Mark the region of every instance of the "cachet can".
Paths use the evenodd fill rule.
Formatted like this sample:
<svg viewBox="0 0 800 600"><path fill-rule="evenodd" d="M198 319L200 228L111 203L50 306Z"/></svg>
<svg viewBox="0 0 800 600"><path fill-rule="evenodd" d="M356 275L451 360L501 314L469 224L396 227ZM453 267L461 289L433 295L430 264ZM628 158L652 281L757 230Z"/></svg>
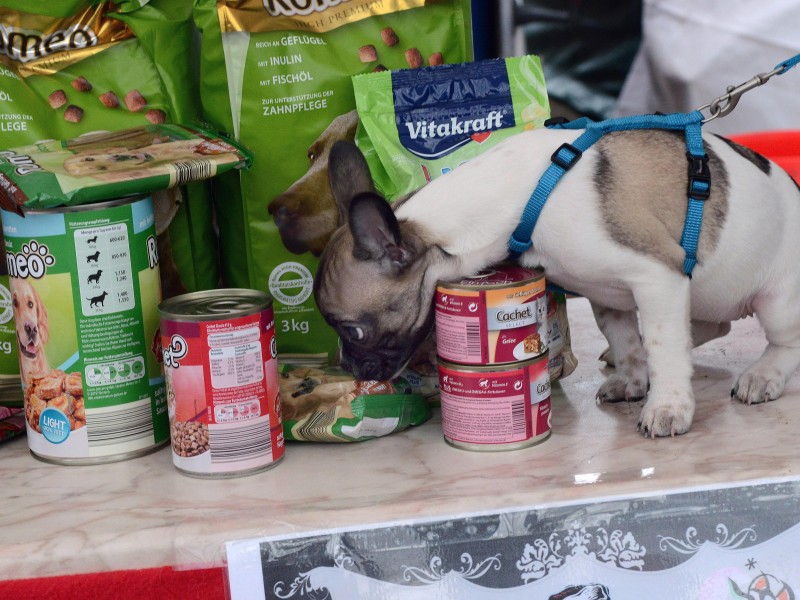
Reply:
<svg viewBox="0 0 800 600"><path fill-rule="evenodd" d="M154 345L159 324L157 308L161 293L153 204L149 196L133 196L89 205L26 212L24 217L4 210L1 215L5 242L21 382L23 387L29 449L38 459L61 464L94 464L128 459L146 454L166 444L169 438L165 389L160 360L160 348Z"/></svg>
<svg viewBox="0 0 800 600"><path fill-rule="evenodd" d="M274 317L271 297L264 292L246 289L218 289L185 294L168 299L159 306L173 461L176 468L185 475L203 478L228 478L249 475L274 467L284 457L284 445L278 375Z"/></svg>
<svg viewBox="0 0 800 600"><path fill-rule="evenodd" d="M442 425L445 441L458 448L477 451L498 451L519 449L537 444L547 439L551 432L551 410L550 383L547 354L509 366L468 366L440 361L438 366L439 372Z"/></svg>
<svg viewBox="0 0 800 600"><path fill-rule="evenodd" d="M473 277L465 278L457 282L439 282L435 295L435 322L438 354L444 361L469 365L485 365L508 364L533 358L547 353L547 299L545 293L545 280L543 272L515 266L501 266L485 270Z"/></svg>

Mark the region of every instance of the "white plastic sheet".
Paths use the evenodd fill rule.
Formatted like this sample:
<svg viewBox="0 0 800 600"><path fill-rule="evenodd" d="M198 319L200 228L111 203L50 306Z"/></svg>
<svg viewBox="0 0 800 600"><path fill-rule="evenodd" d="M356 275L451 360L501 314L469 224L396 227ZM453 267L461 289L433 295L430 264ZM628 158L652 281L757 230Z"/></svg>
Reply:
<svg viewBox="0 0 800 600"><path fill-rule="evenodd" d="M644 113L690 111L705 105L724 93L728 85L739 85L757 74L769 71L777 64L800 53L800 2L796 0L772 0L758 4L748 0L644 0L642 43L620 96L617 109L619 115ZM743 95L739 104L731 114L708 123L707 130L724 134L800 128L800 69L796 68L771 79L765 84Z"/></svg>

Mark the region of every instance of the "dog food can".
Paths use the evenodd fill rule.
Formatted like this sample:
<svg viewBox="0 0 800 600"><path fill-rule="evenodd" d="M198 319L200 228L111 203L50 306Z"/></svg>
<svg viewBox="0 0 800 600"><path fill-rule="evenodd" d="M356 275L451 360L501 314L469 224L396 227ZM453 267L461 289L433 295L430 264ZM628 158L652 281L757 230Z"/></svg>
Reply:
<svg viewBox="0 0 800 600"><path fill-rule="evenodd" d="M15 324L13 318L13 310L9 279L6 268L5 256L3 252L3 259L0 265L0 406L13 407L18 408L23 406L23 397L20 382L19 357Z"/></svg>
<svg viewBox="0 0 800 600"><path fill-rule="evenodd" d="M502 266L483 271L476 276L463 279L454 283L439 282L435 296L435 320L438 355L446 361L463 364L476 365L506 364L530 359L547 353L547 300L545 294L545 280L543 272L515 266Z"/></svg>
<svg viewBox="0 0 800 600"><path fill-rule="evenodd" d="M551 410L550 383L547 354L510 366L477 366L471 367L440 361L439 370L442 423L444 438L449 444L462 449L480 451L495 451L519 449L537 444L547 439L551 432Z"/></svg>
<svg viewBox="0 0 800 600"><path fill-rule="evenodd" d="M274 314L270 295L260 291L243 289L218 289L187 294L171 298L160 305L162 342L174 466L185 475L204 478L228 478L252 474L275 466L284 454L284 445L278 377Z"/></svg>
<svg viewBox="0 0 800 600"><path fill-rule="evenodd" d="M153 351L158 327L158 304L161 292L152 199L143 195L89 205L27 212L24 217L8 211L1 211L20 369L25 404L29 448L37 458L62 464L91 464L128 459L150 452L167 443L169 434L164 383L159 352Z"/></svg>

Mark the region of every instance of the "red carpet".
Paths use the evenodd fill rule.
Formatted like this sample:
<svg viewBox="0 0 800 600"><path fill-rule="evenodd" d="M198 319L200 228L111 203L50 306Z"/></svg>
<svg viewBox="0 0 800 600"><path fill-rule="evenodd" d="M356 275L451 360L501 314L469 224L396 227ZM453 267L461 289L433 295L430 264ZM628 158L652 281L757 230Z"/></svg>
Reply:
<svg viewBox="0 0 800 600"><path fill-rule="evenodd" d="M153 569L124 571L20 580L0 581L0 599L7 600L226 600L227 595L223 568L181 571L166 567Z"/></svg>

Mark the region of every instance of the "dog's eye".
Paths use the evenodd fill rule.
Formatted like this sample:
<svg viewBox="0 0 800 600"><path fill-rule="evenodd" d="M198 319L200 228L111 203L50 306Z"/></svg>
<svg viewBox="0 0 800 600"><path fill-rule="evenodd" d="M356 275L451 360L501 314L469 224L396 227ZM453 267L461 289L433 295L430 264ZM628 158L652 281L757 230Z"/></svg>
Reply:
<svg viewBox="0 0 800 600"><path fill-rule="evenodd" d="M344 332L349 339L356 341L360 341L364 339L365 334L362 328L357 326L346 326L342 328Z"/></svg>
<svg viewBox="0 0 800 600"><path fill-rule="evenodd" d="M85 161L88 162L93 162L94 160L94 158L90 157L85 158Z"/></svg>
<svg viewBox="0 0 800 600"><path fill-rule="evenodd" d="M307 155L309 160L309 162L313 163L316 159L317 158L317 154L315 152L311 151L309 151Z"/></svg>
<svg viewBox="0 0 800 600"><path fill-rule="evenodd" d="M33 308L34 306L33 302L29 300L27 303L28 308Z"/></svg>

